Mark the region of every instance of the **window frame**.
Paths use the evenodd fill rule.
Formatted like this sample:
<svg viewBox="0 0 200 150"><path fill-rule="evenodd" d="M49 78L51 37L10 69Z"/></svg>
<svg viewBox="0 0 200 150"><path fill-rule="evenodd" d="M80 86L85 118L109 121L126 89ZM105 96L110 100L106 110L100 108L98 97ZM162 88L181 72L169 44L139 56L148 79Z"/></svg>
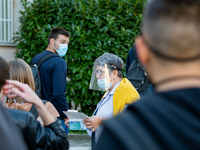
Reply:
<svg viewBox="0 0 200 150"><path fill-rule="evenodd" d="M13 0L0 0L0 5L1 3L0 8L0 46L15 46L17 45L13 43L13 32L14 28L13 23L14 19L13 21Z"/></svg>

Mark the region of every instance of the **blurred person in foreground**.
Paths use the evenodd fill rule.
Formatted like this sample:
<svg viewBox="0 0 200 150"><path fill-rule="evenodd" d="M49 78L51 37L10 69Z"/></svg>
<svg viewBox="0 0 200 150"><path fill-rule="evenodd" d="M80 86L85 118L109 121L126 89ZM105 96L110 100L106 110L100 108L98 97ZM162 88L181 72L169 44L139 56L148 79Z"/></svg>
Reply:
<svg viewBox="0 0 200 150"><path fill-rule="evenodd" d="M67 150L69 147L67 136L61 125L61 124L60 120L55 120L55 119L49 112L46 108L41 100L30 87L26 84L21 83L17 81L11 80L6 80L7 85L4 86L4 94L5 94L10 98L20 97L24 99L26 102L31 103L36 107L37 111L41 118L44 124L44 128L38 121L36 121L34 117L30 112L12 109L7 109L10 114L11 118L16 126L17 126L22 133L27 144L29 149L32 150L37 150L41 149L46 150L55 150L53 149L62 150Z"/></svg>
<svg viewBox="0 0 200 150"><path fill-rule="evenodd" d="M145 67L151 81L154 84L156 92L150 97L143 98L139 101L132 104L122 113L110 120L103 122L104 129L94 150L108 150L112 149L117 150L128 150L132 149L149 150L196 150L200 149L200 65L200 0L152 0L147 6L144 15L144 19L142 29L142 36L137 38L136 41L137 52L141 62Z"/></svg>
<svg viewBox="0 0 200 150"><path fill-rule="evenodd" d="M5 150L27 150L27 148L25 144L25 142L22 135L21 134L17 129L17 128L13 123L8 112L6 110L2 105L3 100L4 102L5 96L3 92L3 89L6 83L6 79L9 79L9 67L6 61L1 57L0 58L0 96L0 121L0 149Z"/></svg>
<svg viewBox="0 0 200 150"><path fill-rule="evenodd" d="M98 102L97 107L93 114L93 116L84 120L84 125L85 123L86 127L92 131L92 148L93 148L101 133L103 128L102 123L102 121L106 119L111 118L124 110L128 105L137 100L140 98L138 93L136 90L129 81L125 78L123 78L122 69L125 67L121 58L113 54L108 53L104 53L104 54L96 59L93 67L93 71L90 83L90 89L102 91L106 91L99 103ZM90 131L88 131L89 133L90 135Z"/></svg>
<svg viewBox="0 0 200 150"><path fill-rule="evenodd" d="M11 119L12 123L16 126L18 130L22 135L29 149L30 150L37 150L41 149L46 150L55 150L53 149L62 150L66 150L69 148L69 144L67 139L67 135L61 125L61 124L60 120L55 120L55 119L49 112L46 108L41 100L30 87L26 84L21 83L17 81L9 80L5 80L10 78L9 77L9 66L7 62L0 57L0 69L1 67L0 76L0 89L1 89L0 93L1 93L0 97L2 104L5 99L6 99L6 95L9 98L13 98L20 97L26 102L31 103L34 105L44 124L44 127L40 124L30 112L12 109L7 109L8 113L8 119ZM14 144L18 145L18 143L20 147L20 140L16 139ZM13 137L15 136L13 132ZM2 147L1 147L3 149L7 149ZM6 140L5 143L7 142Z"/></svg>

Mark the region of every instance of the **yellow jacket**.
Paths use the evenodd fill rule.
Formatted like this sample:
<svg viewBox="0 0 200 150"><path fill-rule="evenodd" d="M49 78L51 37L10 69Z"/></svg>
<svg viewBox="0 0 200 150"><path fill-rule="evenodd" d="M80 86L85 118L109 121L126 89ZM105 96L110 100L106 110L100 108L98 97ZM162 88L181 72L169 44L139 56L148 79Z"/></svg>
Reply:
<svg viewBox="0 0 200 150"><path fill-rule="evenodd" d="M133 86L128 79L124 78L123 78L121 82L120 83L120 84L115 90L113 97L113 116L115 116L124 110L125 105L130 104L140 99L140 97L138 93L134 87Z"/></svg>

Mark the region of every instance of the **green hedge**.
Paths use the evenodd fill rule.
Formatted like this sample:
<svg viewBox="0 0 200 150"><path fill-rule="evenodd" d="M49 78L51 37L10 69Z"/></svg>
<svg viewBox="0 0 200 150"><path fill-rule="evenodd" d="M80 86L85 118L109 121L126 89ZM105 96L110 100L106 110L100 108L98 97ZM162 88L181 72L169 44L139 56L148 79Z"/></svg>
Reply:
<svg viewBox="0 0 200 150"><path fill-rule="evenodd" d="M89 90L89 86L92 70L94 60L105 52L113 53L121 57L125 62L128 51L134 42L134 38L139 34L142 11L145 0L34 0L31 3L26 0L21 0L23 7L22 11L20 11L21 15L20 20L21 26L18 33L17 31L15 38L17 45L16 57L22 58L29 63L32 57L46 49L50 30L55 27L62 27L69 31L71 35L70 40L69 49L65 58L68 64L68 71L67 75L70 81L68 81L66 86L68 103L70 107L72 100L76 106L80 105L84 113L91 114L95 108L98 101L100 100L103 93L97 91ZM125 70L123 72L125 76Z"/></svg>

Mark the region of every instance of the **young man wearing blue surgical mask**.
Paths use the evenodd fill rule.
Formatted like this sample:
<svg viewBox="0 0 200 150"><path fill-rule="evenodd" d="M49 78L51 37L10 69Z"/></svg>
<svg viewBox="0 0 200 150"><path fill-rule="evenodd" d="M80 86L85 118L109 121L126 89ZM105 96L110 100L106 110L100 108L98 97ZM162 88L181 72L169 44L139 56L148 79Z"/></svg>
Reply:
<svg viewBox="0 0 200 150"><path fill-rule="evenodd" d="M54 53L58 55L56 57L52 57L43 62L39 69L40 73L42 90L42 99L49 100L55 107L59 113L60 115L59 119L60 119L62 124L67 134L69 129L66 125L68 123L68 119L66 115L62 112L68 110L68 108L67 101L65 93L66 93L66 77L67 65L66 61L62 58L66 55L68 48L70 34L64 29L62 28L56 28L52 29L49 35L48 44L46 50L41 53L37 55L33 58L33 63L35 63L46 55L50 54L48 53Z"/></svg>

